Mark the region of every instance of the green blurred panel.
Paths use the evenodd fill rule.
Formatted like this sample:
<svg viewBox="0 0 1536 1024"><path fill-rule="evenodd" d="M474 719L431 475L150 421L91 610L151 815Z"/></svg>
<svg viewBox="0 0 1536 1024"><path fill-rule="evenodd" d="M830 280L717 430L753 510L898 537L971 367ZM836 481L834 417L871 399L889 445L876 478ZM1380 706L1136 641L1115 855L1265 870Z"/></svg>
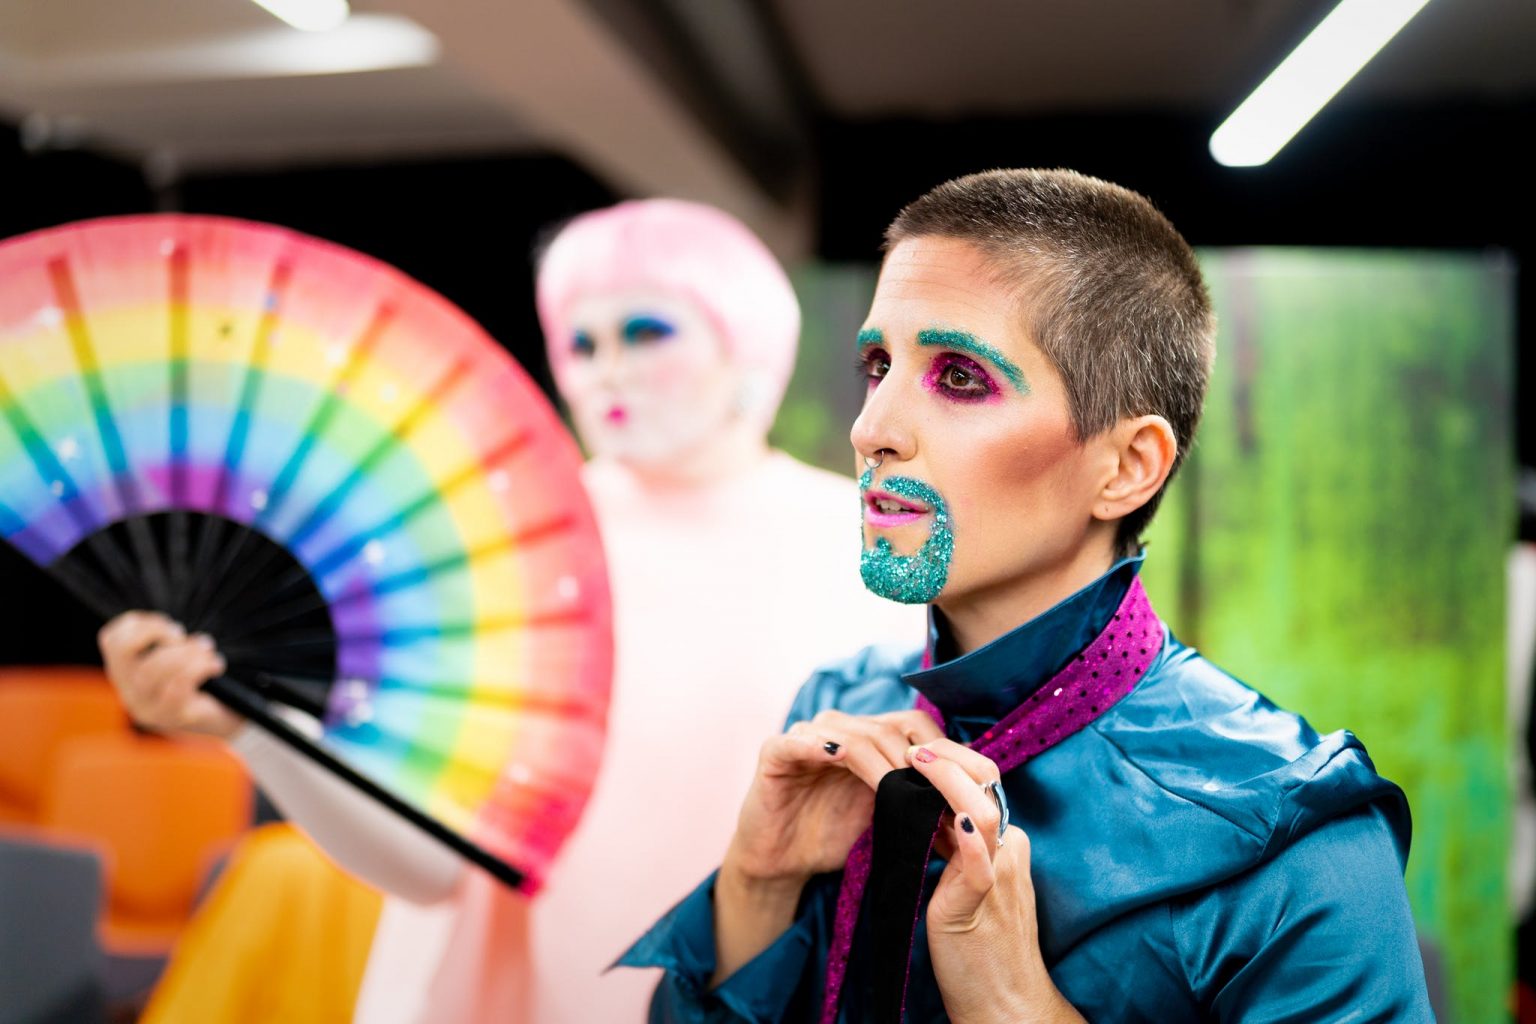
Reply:
<svg viewBox="0 0 1536 1024"><path fill-rule="evenodd" d="M1262 250L1202 254L1220 320L1217 369L1195 453L1153 528L1146 574L1149 588L1182 637L1280 704L1303 713L1321 732L1350 727L1363 740L1383 774L1404 786L1416 825L1407 883L1421 932L1443 957L1454 1021L1492 1021L1504 1017L1512 957L1504 875L1508 837L1503 714L1504 564L1513 534L1512 455L1510 444L1511 274L1497 259L1466 255Z"/></svg>
<svg viewBox="0 0 1536 1024"><path fill-rule="evenodd" d="M770 436L771 443L805 462L851 476L855 462L848 433L863 401L864 385L855 371L856 353L855 338L865 318L873 294L876 268L863 264L809 264L791 275L804 312L801 340L794 374Z"/></svg>

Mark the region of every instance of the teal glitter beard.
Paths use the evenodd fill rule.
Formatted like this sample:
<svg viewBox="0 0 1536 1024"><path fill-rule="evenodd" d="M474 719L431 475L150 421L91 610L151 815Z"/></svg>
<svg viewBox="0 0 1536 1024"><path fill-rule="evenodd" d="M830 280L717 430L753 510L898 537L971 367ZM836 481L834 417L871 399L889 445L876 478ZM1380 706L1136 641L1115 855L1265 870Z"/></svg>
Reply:
<svg viewBox="0 0 1536 1024"><path fill-rule="evenodd" d="M954 549L954 539L945 502L935 489L915 479L896 476L882 480L881 489L894 496L922 502L932 510L934 522L929 538L915 554L906 556L896 554L887 538L878 538L874 546L863 550L860 565L863 582L868 590L880 597L906 604L923 604L933 601L946 585ZM873 470L866 470L860 480L861 495L869 490L873 480Z"/></svg>

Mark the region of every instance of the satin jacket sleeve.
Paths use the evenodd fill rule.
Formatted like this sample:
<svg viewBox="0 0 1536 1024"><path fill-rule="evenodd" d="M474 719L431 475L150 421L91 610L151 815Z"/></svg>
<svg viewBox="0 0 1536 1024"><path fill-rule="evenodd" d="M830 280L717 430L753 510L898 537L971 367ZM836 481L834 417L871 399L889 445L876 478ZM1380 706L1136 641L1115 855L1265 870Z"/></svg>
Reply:
<svg viewBox="0 0 1536 1024"><path fill-rule="evenodd" d="M1378 809L1370 808L1334 820L1294 841L1269 862L1224 884L1170 905L1174 943L1204 1020L1250 1024L1312 1024L1319 1021L1418 1022L1433 1020L1426 996L1422 964L1403 882L1399 851Z"/></svg>
<svg viewBox="0 0 1536 1024"><path fill-rule="evenodd" d="M830 907L834 905L837 875L818 876L809 883L796 920L779 938L713 990L708 989L716 965L713 895L715 878L713 874L665 916L618 961L620 966L661 967L666 971L653 999L649 1019L654 1024L715 1024L719 1022L747 1022L759 1024L810 1018L819 989L820 966L830 939Z"/></svg>

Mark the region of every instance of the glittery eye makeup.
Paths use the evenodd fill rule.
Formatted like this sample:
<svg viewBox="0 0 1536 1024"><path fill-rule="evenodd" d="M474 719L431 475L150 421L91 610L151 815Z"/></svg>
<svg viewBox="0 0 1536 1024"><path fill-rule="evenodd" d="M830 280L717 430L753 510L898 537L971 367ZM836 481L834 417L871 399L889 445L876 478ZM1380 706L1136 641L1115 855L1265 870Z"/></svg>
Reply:
<svg viewBox="0 0 1536 1024"><path fill-rule="evenodd" d="M890 357L883 349L871 347L861 351L854 365L855 372L868 388L877 386L879 382L890 371Z"/></svg>
<svg viewBox="0 0 1536 1024"><path fill-rule="evenodd" d="M955 401L980 402L1002 398L1003 391L994 378L973 356L991 364L1019 394L1030 394L1030 388L1021 370L1001 352L967 332L946 328L926 328L918 332L915 338L917 346L952 349L956 351L940 353L933 361L923 379L923 385L930 391ZM855 371L872 387L890 371L891 357L886 349L883 331L878 328L863 328L857 335L859 355Z"/></svg>
<svg viewBox="0 0 1536 1024"><path fill-rule="evenodd" d="M571 352L575 355L583 357L591 357L595 352L595 341L587 331L577 330L573 335L571 347Z"/></svg>
<svg viewBox="0 0 1536 1024"><path fill-rule="evenodd" d="M995 366L1006 378L1019 394L1030 394L1030 387L1021 369L998 350L967 332L944 328L921 329L917 334L916 343L921 346L953 349L976 356Z"/></svg>
<svg viewBox="0 0 1536 1024"><path fill-rule="evenodd" d="M966 402L983 402L1001 398L1001 391L991 377L973 359L953 353L943 353L935 358L931 367L922 382L925 388L952 400Z"/></svg>
<svg viewBox="0 0 1536 1024"><path fill-rule="evenodd" d="M626 345L643 345L663 341L673 336L677 332L671 323L659 317L651 315L637 315L628 318L623 322L621 334Z"/></svg>
<svg viewBox="0 0 1536 1024"><path fill-rule="evenodd" d="M866 328L859 331L856 340L858 355L854 365L855 373L864 383L867 388L873 388L889 372L891 360L888 352L883 349L884 339L883 332L876 328Z"/></svg>

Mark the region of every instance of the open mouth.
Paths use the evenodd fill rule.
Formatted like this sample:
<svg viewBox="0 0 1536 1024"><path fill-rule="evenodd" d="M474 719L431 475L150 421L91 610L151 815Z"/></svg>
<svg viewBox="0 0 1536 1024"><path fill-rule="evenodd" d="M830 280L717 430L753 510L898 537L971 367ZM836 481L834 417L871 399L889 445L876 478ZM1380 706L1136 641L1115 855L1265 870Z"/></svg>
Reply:
<svg viewBox="0 0 1536 1024"><path fill-rule="evenodd" d="M865 494L865 521L875 527L890 527L906 525L916 522L931 511L928 507L920 502L899 498L884 491L872 490Z"/></svg>

